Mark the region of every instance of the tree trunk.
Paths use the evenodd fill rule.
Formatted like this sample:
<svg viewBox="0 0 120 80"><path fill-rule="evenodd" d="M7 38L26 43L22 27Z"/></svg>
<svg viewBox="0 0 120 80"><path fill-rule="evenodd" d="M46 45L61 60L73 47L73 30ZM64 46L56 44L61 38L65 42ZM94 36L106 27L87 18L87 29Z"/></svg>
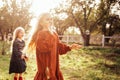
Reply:
<svg viewBox="0 0 120 80"><path fill-rule="evenodd" d="M3 55L7 54L5 52L5 42L3 40L2 49L2 55Z"/></svg>
<svg viewBox="0 0 120 80"><path fill-rule="evenodd" d="M0 41L3 41L4 39L4 37L1 33L0 37Z"/></svg>
<svg viewBox="0 0 120 80"><path fill-rule="evenodd" d="M64 34L64 32L60 31L56 32L59 34L57 35L61 35L60 36ZM63 37L59 37L59 38L61 41Z"/></svg>
<svg viewBox="0 0 120 80"><path fill-rule="evenodd" d="M83 43L84 41L84 46L89 46L90 44L90 35L86 35L85 33L83 40L84 40Z"/></svg>
<svg viewBox="0 0 120 80"><path fill-rule="evenodd" d="M0 35L1 39L0 40L3 41L4 40L4 36L0 27Z"/></svg>
<svg viewBox="0 0 120 80"><path fill-rule="evenodd" d="M2 55L5 55L5 49L2 49Z"/></svg>
<svg viewBox="0 0 120 80"><path fill-rule="evenodd" d="M1 41L4 41L5 39L5 30L1 29L0 28L1 32L0 30L1 36Z"/></svg>
<svg viewBox="0 0 120 80"><path fill-rule="evenodd" d="M110 38L105 38L105 43L109 43Z"/></svg>

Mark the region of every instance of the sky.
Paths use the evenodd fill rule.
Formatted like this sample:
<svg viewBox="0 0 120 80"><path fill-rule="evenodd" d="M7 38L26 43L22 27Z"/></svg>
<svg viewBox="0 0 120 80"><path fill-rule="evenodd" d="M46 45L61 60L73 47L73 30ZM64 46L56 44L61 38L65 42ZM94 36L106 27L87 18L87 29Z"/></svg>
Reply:
<svg viewBox="0 0 120 80"><path fill-rule="evenodd" d="M34 15L37 16L41 13L43 12L47 12L52 8L54 8L59 5L59 3L63 1L64 0L25 0L29 2L32 1L33 1L32 5L30 9L30 12L33 12ZM2 0L0 0L0 7L2 7L2 6L4 3L3 4ZM16 0L19 2L20 2L20 0ZM8 0L8 1L9 1L10 0Z"/></svg>
<svg viewBox="0 0 120 80"><path fill-rule="evenodd" d="M30 23L31 26L34 26L36 24L36 16L37 18L41 13L45 12L48 12L49 10L58 6L60 2L61 2L65 0L33 0L33 1L31 8L30 7L30 12L33 13L34 17L35 15L35 18L32 19ZM2 0L0 0L0 7L2 7L2 6L4 3L3 4ZM32 1L32 0L25 0L29 2ZM17 1L19 2L20 0Z"/></svg>
<svg viewBox="0 0 120 80"><path fill-rule="evenodd" d="M30 9L30 12L32 12L34 16L38 17L40 14L40 13L47 12L51 9L57 7L61 1L64 1L62 0L33 0L33 3ZM31 21L30 25L33 26L34 26L36 22L36 18L33 18Z"/></svg>
<svg viewBox="0 0 120 80"><path fill-rule="evenodd" d="M60 2L61 3L62 1L62 3L66 0L33 0L33 1L32 5L30 9L30 13L31 11L35 16L39 16L40 14L40 13L49 11L51 8L54 8L58 6ZM3 4L2 0L0 0L0 8ZM97 2L95 3L100 3L100 0L94 0ZM112 12L112 13L116 11L115 10L114 8ZM32 1L32 0L25 0L29 2L30 1ZM115 8L117 6L113 7ZM118 15L120 13L119 11ZM17 0L19 1L21 0ZM117 11L116 12L117 14Z"/></svg>
<svg viewBox="0 0 120 80"><path fill-rule="evenodd" d="M43 12L47 12L52 8L56 8L54 7L58 6L58 4L63 0L34 0L32 5L30 11L34 13L34 15L38 16L38 15Z"/></svg>
<svg viewBox="0 0 120 80"><path fill-rule="evenodd" d="M4 5L3 4L2 0L0 0L0 7Z"/></svg>
<svg viewBox="0 0 120 80"><path fill-rule="evenodd" d="M61 3L62 2L63 4L65 0L33 0L33 5L31 7L30 11L34 12L34 15L38 16L40 13L49 11L51 8L54 8L58 6L60 2ZM94 0L97 2L95 3L100 3L100 0ZM30 0L28 0L28 1L29 1Z"/></svg>

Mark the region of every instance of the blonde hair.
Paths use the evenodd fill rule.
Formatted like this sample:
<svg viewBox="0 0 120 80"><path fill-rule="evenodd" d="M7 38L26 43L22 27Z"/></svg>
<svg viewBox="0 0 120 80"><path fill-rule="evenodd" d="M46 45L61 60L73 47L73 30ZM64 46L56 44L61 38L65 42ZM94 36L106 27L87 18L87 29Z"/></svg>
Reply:
<svg viewBox="0 0 120 80"><path fill-rule="evenodd" d="M13 42L14 42L16 38L18 38L19 31L20 33L21 31L25 32L24 28L20 27L18 27L14 30L13 35L13 39L12 40L11 51L12 51ZM24 38L23 37L23 39L24 39Z"/></svg>
<svg viewBox="0 0 120 80"><path fill-rule="evenodd" d="M28 50L29 52L33 51L34 53L33 49L34 51L36 47L36 42L38 38L38 32L42 30L43 28L43 23L42 25L43 19L47 16L51 14L48 13L43 13L38 17L37 26L36 24L35 29L33 33L28 42L29 42L28 45Z"/></svg>
<svg viewBox="0 0 120 80"><path fill-rule="evenodd" d="M18 27L14 30L13 35L13 40L11 41L13 41L17 38L20 31L26 32L25 31L22 27Z"/></svg>

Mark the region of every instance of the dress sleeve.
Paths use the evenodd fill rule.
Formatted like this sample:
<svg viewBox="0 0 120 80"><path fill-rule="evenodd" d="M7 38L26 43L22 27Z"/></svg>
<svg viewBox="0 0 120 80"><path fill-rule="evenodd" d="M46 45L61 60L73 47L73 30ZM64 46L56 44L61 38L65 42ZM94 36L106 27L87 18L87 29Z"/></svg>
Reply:
<svg viewBox="0 0 120 80"><path fill-rule="evenodd" d="M59 40L58 47L58 52L60 55L65 54L69 51L71 50L70 47L63 43L62 44Z"/></svg>
<svg viewBox="0 0 120 80"><path fill-rule="evenodd" d="M58 54L63 55L61 54L65 54L69 51L71 51L71 48L67 45L61 42L59 38L57 33L55 31L55 35L57 36L58 43L57 50Z"/></svg>
<svg viewBox="0 0 120 80"><path fill-rule="evenodd" d="M53 46L49 43L52 43L50 41L50 37L48 33L46 32L39 32L38 34L38 38L36 44L36 49L40 51L38 52L47 53L51 51L51 46Z"/></svg>
<svg viewBox="0 0 120 80"><path fill-rule="evenodd" d="M55 31L55 35L57 36L58 43L57 50L58 54L63 55L61 54L65 54L69 51L71 51L71 48L67 45L61 42L59 38L57 33Z"/></svg>
<svg viewBox="0 0 120 80"><path fill-rule="evenodd" d="M13 44L13 52L15 56L16 57L20 58L22 54L22 52L19 48L19 45L17 41L16 40Z"/></svg>

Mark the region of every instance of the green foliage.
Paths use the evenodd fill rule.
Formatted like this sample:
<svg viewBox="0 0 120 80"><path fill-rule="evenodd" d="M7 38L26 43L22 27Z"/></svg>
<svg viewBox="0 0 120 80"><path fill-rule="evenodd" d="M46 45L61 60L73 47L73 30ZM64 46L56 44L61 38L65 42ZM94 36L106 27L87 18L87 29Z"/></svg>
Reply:
<svg viewBox="0 0 120 80"><path fill-rule="evenodd" d="M101 2L98 9L98 17L99 15L102 16L102 19L98 22L99 26L100 24L99 29L101 32L102 33L107 36L113 36L114 34L118 34L120 32L120 28L118 27L120 22L119 16L117 15L120 15L113 12L112 14L112 9L113 11L112 7L117 6L115 7L119 7L114 9L117 11L119 11L119 8L120 5L116 6L117 3L118 5L119 1L117 0L101 0ZM110 24L109 28L106 28L106 24Z"/></svg>
<svg viewBox="0 0 120 80"><path fill-rule="evenodd" d="M119 9L119 1L117 0L68 0L70 1L66 0L63 2L66 4L61 3L58 7L54 9L54 13L57 15L63 14L63 13L67 15L67 19L66 17L63 23L55 25L58 29L57 30L60 34L59 30L62 30L61 34L62 33L64 33L62 32L66 30L65 29L71 26L75 26L79 28L80 32L84 42L84 46L88 46L89 44L90 36L87 36L88 35L86 31L89 31L90 33L90 35L94 32L100 32L104 34L104 35L111 36L115 34L116 33L118 34L120 31L119 25L120 21L118 14L112 13L111 15L112 7L113 7L117 4L118 4L118 8L116 5L117 8L114 9L116 9L116 13ZM108 23L110 24L110 28L108 29L106 29L106 24ZM61 22L59 18L59 16L57 16L58 17L57 19L58 21L55 21L55 24L59 22L60 21ZM56 19L56 15L55 17ZM62 26L64 27L61 27Z"/></svg>
<svg viewBox="0 0 120 80"><path fill-rule="evenodd" d="M118 48L102 48L90 47L86 47L78 50L73 50L69 52L65 55L61 55L60 58L60 66L65 80L118 80L120 79L119 74L120 76L120 55L119 53L120 49ZM12 55L8 54L3 56L1 54L0 57L0 72L2 72L0 76L0 80L13 80L13 74L9 75L8 72L9 68L10 56ZM30 54L29 61L27 63L27 69L25 73L24 74L25 80L33 80L33 79L35 75L37 70L36 63L35 54Z"/></svg>

